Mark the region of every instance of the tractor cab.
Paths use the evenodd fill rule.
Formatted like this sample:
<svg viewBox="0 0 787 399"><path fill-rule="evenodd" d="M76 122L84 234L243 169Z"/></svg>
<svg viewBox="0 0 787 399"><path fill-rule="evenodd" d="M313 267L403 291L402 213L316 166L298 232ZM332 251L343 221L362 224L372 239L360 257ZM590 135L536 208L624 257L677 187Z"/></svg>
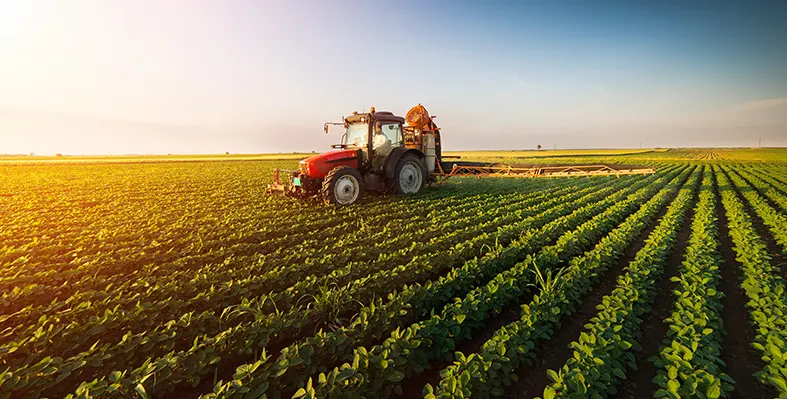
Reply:
<svg viewBox="0 0 787 399"><path fill-rule="evenodd" d="M359 168L378 173L382 173L387 158L395 148L404 148L403 130L404 118L397 116L390 112L376 112L372 107L369 113L356 113L343 119L346 131L342 138L342 143L331 147L338 148L359 150Z"/></svg>

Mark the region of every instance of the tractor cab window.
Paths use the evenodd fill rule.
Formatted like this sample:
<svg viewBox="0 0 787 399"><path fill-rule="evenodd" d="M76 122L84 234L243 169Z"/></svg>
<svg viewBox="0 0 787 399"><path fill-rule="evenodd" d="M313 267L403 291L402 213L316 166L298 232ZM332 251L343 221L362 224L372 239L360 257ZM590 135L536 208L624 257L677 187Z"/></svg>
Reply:
<svg viewBox="0 0 787 399"><path fill-rule="evenodd" d="M354 146L363 148L367 145L368 125L364 123L362 124L353 124L349 125L347 129L346 140L346 144L350 146Z"/></svg>
<svg viewBox="0 0 787 399"><path fill-rule="evenodd" d="M402 129L400 124L394 123L378 122L375 126L375 130L372 143L377 156L387 156L394 147L401 146L402 138Z"/></svg>
<svg viewBox="0 0 787 399"><path fill-rule="evenodd" d="M383 122L379 121L374 125L374 129L372 139L372 145L374 152L373 167L374 165L375 170L381 170L384 161L394 148L401 146L402 140L402 129L400 123L390 122Z"/></svg>
<svg viewBox="0 0 787 399"><path fill-rule="evenodd" d="M382 129L383 133L394 147L400 146L402 142L402 126L398 123L382 123Z"/></svg>

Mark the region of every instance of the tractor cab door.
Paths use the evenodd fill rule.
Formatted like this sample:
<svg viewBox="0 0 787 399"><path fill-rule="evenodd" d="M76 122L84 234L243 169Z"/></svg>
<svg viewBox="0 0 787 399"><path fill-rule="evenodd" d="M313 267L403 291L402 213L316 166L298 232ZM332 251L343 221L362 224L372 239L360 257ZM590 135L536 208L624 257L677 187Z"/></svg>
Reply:
<svg viewBox="0 0 787 399"><path fill-rule="evenodd" d="M372 133L371 145L372 151L371 157L372 163L372 169L376 172L381 173L386 160L393 150L395 148L404 146L402 124L398 122L386 121L377 121L374 125Z"/></svg>
<svg viewBox="0 0 787 399"><path fill-rule="evenodd" d="M371 146L369 145L368 138L370 134L370 128L369 123L355 123L347 125L345 134L343 138L343 144L347 146L347 148L357 149L361 149L361 159L359 163L360 166L366 165L370 158L369 150Z"/></svg>

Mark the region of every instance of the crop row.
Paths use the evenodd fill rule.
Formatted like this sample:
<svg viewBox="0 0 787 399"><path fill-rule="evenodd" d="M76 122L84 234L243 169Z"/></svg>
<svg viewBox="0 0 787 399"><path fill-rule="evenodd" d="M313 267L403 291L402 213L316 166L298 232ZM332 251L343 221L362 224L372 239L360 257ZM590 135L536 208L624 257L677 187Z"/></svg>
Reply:
<svg viewBox="0 0 787 399"><path fill-rule="evenodd" d="M754 169L738 167L732 169L737 173L744 177L752 183L770 200L783 212L787 212L787 185L771 176L776 172L772 170Z"/></svg>
<svg viewBox="0 0 787 399"><path fill-rule="evenodd" d="M712 174L708 171L704 178L692 225L692 230L680 273L671 280L676 283L672 313L665 321L669 326L665 343L653 361L657 368L657 375L654 380L660 388L654 396L675 399L683 397L704 397L709 398L728 397L736 382L721 370L726 366L721 357L722 340L725 333L722 320L722 294L718 289L721 276L719 266L721 261L715 213L716 205Z"/></svg>
<svg viewBox="0 0 787 399"><path fill-rule="evenodd" d="M19 339L3 346L0 351L15 355L7 357L6 363L18 358L27 364L36 362L46 354L45 349L62 357L71 356L90 347L93 343L94 336L100 333L104 341L113 336L121 337L125 334L153 329L153 335L167 321L176 319L189 312L199 313L209 310L219 312L226 307L237 303L240 298L253 292L237 292L238 284L224 285L206 292L194 292L179 285L166 283L158 289L167 293L161 301L155 301L150 295L145 297L146 306L138 305L127 311L122 307L130 300L110 302L108 307L100 317L93 316L96 306L81 307L62 316L50 318L41 317L36 324L27 328L27 331L17 335ZM502 215L509 219L514 219L518 214L517 210L541 199L539 194L535 199L493 209L491 212L476 212L473 217L462 219L451 225L461 229L448 238L471 236L483 230L484 226L491 225ZM433 245L410 246L399 258L431 252L446 248L458 239L446 240L448 245L443 244L443 248ZM285 278L274 279L274 275L263 275L272 277L258 282L266 290L275 289L279 280ZM202 331L191 328L192 337L182 337L187 341L191 341L197 335L206 331L210 324L205 324ZM290 268L298 270L298 264L291 264ZM396 258L381 259L377 260L397 261ZM9 332L19 333L20 327ZM446 237L438 235L439 240Z"/></svg>
<svg viewBox="0 0 787 399"><path fill-rule="evenodd" d="M756 174L764 179L775 188L784 193L787 193L787 170L783 167L779 168L772 165L770 166L749 166L744 168L747 172Z"/></svg>
<svg viewBox="0 0 787 399"><path fill-rule="evenodd" d="M582 301L582 297L590 291L593 285L605 271L617 262L624 252L673 198L688 175L678 182L668 185L605 237L591 250L573 259L552 281L544 280L530 303L523 305L520 319L497 330L491 338L483 344L480 351L469 355L459 352L455 353L455 362L440 372L442 378L436 387L426 386L425 398L486 398L503 396L507 387L519 378L516 372L522 364L531 360L540 341L549 339L560 324L562 318L572 314Z"/></svg>
<svg viewBox="0 0 787 399"><path fill-rule="evenodd" d="M329 301L334 296L338 296L338 300L330 302L342 307L345 312L353 304L360 304L376 296L382 297L399 284L403 284L419 275L438 274L450 269L457 262L470 258L480 249L492 244L502 238L506 241L510 240L511 233L517 235L528 228L540 226L547 221L567 212L580 203L601 199L604 195L603 189L601 193L592 193L567 206L554 207L548 211L540 214L536 217L526 218L518 222L506 226L501 230L491 235L482 235L472 239L470 245L457 246L450 254L436 254L430 257L414 259L409 263L354 282L346 287L328 290L324 295ZM298 336L294 331L302 331L311 319L329 317L334 308L318 306L312 309L293 312L289 317L297 321L291 324L290 334L282 333L278 336ZM165 389L172 384L178 383L182 379L174 378L159 384L157 390ZM255 310L247 304L243 307L248 310ZM266 339L266 343L269 347L271 342ZM202 374L206 370L197 370ZM378 284L370 284L376 280Z"/></svg>
<svg viewBox="0 0 787 399"><path fill-rule="evenodd" d="M308 397L332 397L346 395L366 397L386 397L399 391L401 387L398 383L404 378L423 371L432 361L449 357L458 343L470 339L474 333L483 328L487 320L505 307L517 303L529 290L529 285L535 282L533 267L537 264L542 271L558 267L572 257L580 254L595 241L600 239L659 190L667 182L663 179L660 184L655 184L638 191L581 225L578 229L562 236L556 244L541 249L536 256L529 256L523 261L498 275L488 283L473 290L464 297L443 308L440 313L402 330L396 330L384 342L369 349L358 347L353 353L353 360L316 377L296 394Z"/></svg>
<svg viewBox="0 0 787 399"><path fill-rule="evenodd" d="M304 376L316 373L333 363L353 360L352 348L358 346L362 347L373 343L375 338L394 329L406 326L407 322L426 317L430 308L439 313L452 298L464 296L476 286L486 284L492 277L511 268L520 260L561 233L564 241L572 234L564 234L591 216L581 209L570 215L558 219L539 230L531 231L507 247L503 247L479 259L472 260L432 283L407 287L399 294L386 303L377 304L362 309L358 320L349 328L315 336L283 350L276 362L257 366L259 371L247 376L243 371L254 365L247 365L236 373L235 379L214 390L215 396L230 397L246 390L254 391L264 384L273 392L291 390L306 383ZM579 219L584 212L588 215Z"/></svg>
<svg viewBox="0 0 787 399"><path fill-rule="evenodd" d="M247 256L234 256L218 264L209 264L202 267L196 272L187 270L179 271L180 264L173 264L166 266L177 269L165 277L131 279L121 284L112 284L107 281L97 280L65 301L54 303L49 306L36 309L29 307L22 312L0 319L1 324L20 326L39 319L41 314L61 314L63 310L69 310L68 315L71 319L57 319L58 323L83 320L108 309L113 309L119 305L132 307L141 299L147 302L170 299L174 293L178 293L177 297L194 297L205 290L217 286L219 290L233 289L238 296L243 294L243 283L254 284L257 278L263 279L268 277L258 276L261 269L267 269L269 273L287 266L291 269L293 264L311 264L321 260L316 251L324 254L324 245L311 249L301 248L297 251L288 248L285 256L277 256L270 254ZM456 214L450 215L462 220L467 216L477 212L477 208L472 202L458 207ZM235 276L248 276L248 278L239 278L232 284L222 278L224 273ZM375 235L357 234L359 240L365 238L371 239L380 238ZM339 259L328 259L342 263L355 258L346 257ZM515 203L528 196L511 195ZM80 305L85 302L91 302L89 309L83 309ZM360 251L352 251L352 256L365 255ZM388 239L378 241L388 244L396 244ZM347 245L357 244L356 240L347 240ZM389 233L384 227L379 234ZM405 225L399 227L410 228L414 226ZM270 283L266 279L258 283ZM73 318L83 314L82 319ZM225 287L220 283L224 283L230 287ZM94 309L95 313L87 313ZM503 201L502 206L508 205ZM484 201L478 205L483 206ZM43 327L39 324L36 328Z"/></svg>
<svg viewBox="0 0 787 399"><path fill-rule="evenodd" d="M8 243L4 248L0 261L13 266L19 262L24 268L5 268L0 280L3 289L8 289L7 284L25 284L35 279L54 278L75 279L95 271L85 267L97 261L104 263L125 262L128 266L159 262L161 258L176 259L192 250L209 250L231 247L253 240L257 242L281 237L281 231L275 231L275 221L261 216L271 211L253 202L251 197L241 201L212 202L202 198L186 195L164 196L154 203L151 196L138 198L117 193L99 193L108 197L114 194L118 199L107 198L109 203L95 201L87 207L74 206L68 199L58 198L53 202L38 205L64 217L63 222L56 225L35 226L40 212L20 212L17 221L33 224L33 228L21 235L36 233L32 238L22 238L28 242ZM290 218L319 227L331 226L323 219L303 217L305 212L293 213ZM129 258L134 249L152 244L158 250ZM120 272L116 270L99 270L100 275L111 275ZM63 202L62 211L58 210L58 202ZM182 215L184 207L188 209L187 215ZM48 234L40 234L45 227ZM86 234L93 231L98 236ZM181 216L174 212L180 210Z"/></svg>
<svg viewBox="0 0 787 399"><path fill-rule="evenodd" d="M247 348L251 355L253 347L264 347L269 338L280 339L294 335L286 333L296 329L306 329L310 321L320 313L321 309L307 309L303 311L294 309L283 314L258 314L255 320L234 325L213 337L198 337L193 346L186 351L170 352L163 357L144 364L138 370L151 369L157 373L156 380L160 382L177 381L185 381L196 376L197 380L203 371L201 365L211 364L216 359L215 352L230 354L237 350L242 353ZM118 348L111 350L105 347L98 347L67 360L59 364L55 364L59 359L44 359L51 363L44 366L67 371L70 364L80 365L85 359L99 359L92 369L106 369L108 362L121 360L112 360L113 354L129 353L137 357L146 355L144 349L156 346L166 351L167 342L171 342L178 337L163 335L158 339L148 333L137 336L125 336L121 344L125 346L125 351ZM23 379L19 386L30 390L38 386L53 386L55 376L47 378ZM167 378L165 369L176 370L180 375L193 377ZM475 251L469 247L463 250L465 256L469 256ZM479 240L477 247L491 243ZM202 325L201 320L197 320L193 325L197 327ZM200 359L194 365L187 359ZM24 377L25 373L20 372L15 375ZM39 363L30 368L41 367ZM191 315L189 320L182 321L191 323ZM78 378L83 379L83 373Z"/></svg>
<svg viewBox="0 0 787 399"><path fill-rule="evenodd" d="M189 261L186 256L208 251L220 257L223 251L239 252L245 249L244 244L252 244L255 252L276 250L321 234L333 232L340 233L358 225L354 218L340 218L348 212L339 210L317 210L307 206L293 206L277 209L277 202L257 195L249 184L244 184L242 191L217 190L208 194L200 191L205 186L179 181L193 190L165 190L142 194L133 186L131 192L119 192L113 187L79 187L69 196L54 194L50 196L27 195L25 201L42 201L25 207L20 203L9 207L15 223L3 231L16 231L4 240L0 252L0 288L6 291L13 287L5 284L39 283L66 278L70 281L82 274L125 274L129 269L105 268L98 270L82 267L98 263L122 263L141 266L166 260L178 262L181 269L211 261L208 257L198 256ZM369 201L364 208L365 221L371 224L390 221L389 217L420 215L435 209L450 207L462 196L467 204L472 202L466 194L448 194L449 190L435 190L417 198L421 206L411 206L413 201ZM281 229L280 219L306 228L301 232ZM72 197L84 192L95 198L86 207ZM563 182L534 182L526 190L552 187ZM486 189L487 196L512 191L501 186ZM55 216L60 223L41 225L36 219ZM157 250L140 253L133 249L152 245ZM337 219L355 221L349 224L336 223ZM90 181L81 184L96 184ZM18 263L24 267L13 267Z"/></svg>
<svg viewBox="0 0 787 399"><path fill-rule="evenodd" d="M439 212L449 206L460 214L470 214L476 205L472 196L463 202L449 201L426 197L413 202L396 203L384 212L373 213L364 218L364 226L360 226L357 217L335 217L342 222L338 223L331 217L325 217L327 225L316 229L308 223L301 223L299 218L292 218L288 221L299 228L292 234L283 234L287 231L273 221L277 218L266 217L273 230L270 234L255 227L233 225L219 230L245 234L245 243L234 245L229 237L203 237L203 232L191 232L180 235L187 238L190 245L199 245L199 249L169 248L156 239L140 237L141 243L124 243L123 247L138 254L148 254L150 259L142 260L125 257L120 261L106 258L121 253L105 246L103 238L95 239L97 248L81 245L79 253L69 257L74 265L66 272L45 268L47 275L34 274L27 284L17 276L11 277L0 302L5 313L14 312L32 304L47 305L43 310L46 314L53 314L86 300L99 302L113 294L123 293L122 298L134 298L135 294L148 291L151 286L167 286L173 282L202 281L194 276L206 275L218 269L239 274L233 268L248 265L263 266L266 259L280 259L286 254L296 255L303 259L326 246L339 243L350 244L346 238L348 232L357 233L364 227L375 234L358 234L357 239L386 237L386 231L407 228L408 216L432 217L446 212ZM31 268L10 265L3 269L20 272ZM502 197L502 206L508 201L516 202L517 194ZM68 298L50 305L46 302L58 298ZM215 241L228 246L211 246L209 241ZM142 227L142 231L164 229ZM291 251L295 243L301 251ZM103 287L113 287L111 291L105 292ZM43 247L45 243L36 243L36 247ZM114 274L105 275L107 269ZM110 263L115 267L103 267ZM147 248L143 252L137 248Z"/></svg>
<svg viewBox="0 0 787 399"><path fill-rule="evenodd" d="M759 380L764 384L772 386L781 396L787 396L787 321L787 309L785 301L785 280L771 262L765 245L756 232L751 220L724 173L717 173L718 184L729 225L729 235L733 242L738 261L741 265L744 279L741 285L749 300L746 304L750 311L750 320L755 327L755 336L752 345L762 356L764 366L758 374Z"/></svg>
<svg viewBox="0 0 787 399"><path fill-rule="evenodd" d="M60 368L68 369L69 364L80 364L85 357L95 359L97 354L101 354L99 360L92 368L96 369L115 368L136 361L140 364L147 357L157 353L163 354L172 350L178 341L190 343L195 335L199 338L201 333L211 328L218 329L213 335L223 331L230 324L222 319L222 314L211 311L194 313L186 313L182 315L175 315L177 321L164 324L161 328L136 334L126 333L113 344L106 333L106 328L113 326L107 320L108 318L95 320L93 324L82 325L76 324L68 326L77 333L70 332L65 338L71 338L71 341L64 340L63 334L57 335L61 331L56 331L50 336L41 337L37 341L48 346L53 353L62 350L67 351L69 346L78 345L77 348L83 348L86 344L88 349L66 361ZM103 336L105 343L101 346L90 346L92 336ZM116 316L108 320L115 320L119 323L127 323L127 318L114 315L110 313L105 316ZM192 338L187 340L182 334L178 336L177 331L187 331ZM14 375L25 376L24 369L14 370ZM134 353L135 359L117 355L126 353ZM79 380L82 376L76 374L65 382ZM53 339L62 343L60 348L53 345ZM42 362L51 362L50 358L43 358ZM138 313L143 313L149 309L141 308ZM79 367L82 373L86 372L86 367ZM38 363L25 361L26 364L38 365ZM242 297L237 297L235 301L241 301ZM39 378L39 382L46 381Z"/></svg>
<svg viewBox="0 0 787 399"><path fill-rule="evenodd" d="M787 254L787 217L782 213L768 204L767 200L757 193L763 190L769 192L766 186L751 176L745 179L738 173L732 170L726 170L726 175L732 182L754 211L767 227L774 239L781 247L782 252Z"/></svg>
<svg viewBox="0 0 787 399"><path fill-rule="evenodd" d="M196 381L209 370L216 353L248 353L244 356L256 358L252 348L276 347L275 342L282 342L299 336L298 331L304 331L314 324L314 320L330 316L334 309L330 307L317 307L306 309L294 309L288 312L268 316L263 312L257 312L249 306L244 306L245 310L253 312L256 316L255 320L249 323L242 323L213 338L209 338L197 343L187 351L167 354L166 358L170 361L156 363L156 367L144 367L134 370L129 378L123 381L138 381L155 372L157 385L149 385L151 391L165 392L187 381ZM367 301L376 295L383 296L392 289L391 284L395 277L406 282L413 270L422 273L432 271L448 270L458 261L471 257L480 249L493 244L497 239L497 234L479 236L473 239L473 244L455 248L452 252L433 259L425 258L415 259L410 264L398 267L392 270L385 279L379 279L380 285L356 284L356 295L345 289L332 289L327 292L328 299L335 296L340 299L331 303L344 307L355 302L351 297ZM573 202L563 206L555 207L535 218L527 218L506 228L512 227L514 231L521 231L532 225L540 225L566 211L577 205ZM81 392L92 392L94 387L100 388L105 380L98 380L81 386ZM603 198L603 191L587 195L584 201ZM194 359L196 355L201 361L193 366L188 359ZM369 291L376 288L379 292ZM208 356L202 356L207 350Z"/></svg>
<svg viewBox="0 0 787 399"><path fill-rule="evenodd" d="M649 310L655 295L658 281L662 276L668 256L677 241L678 229L694 201L696 185L687 185L681 191L657 226L646 240L645 245L617 279L617 285L611 293L605 296L597 307L599 311L589 322L577 340L571 343L572 355L558 371L548 370L549 377L553 382L544 389L544 399L558 398L574 398L607 397L617 392L616 384L625 377L626 368L637 369L631 348L639 348L636 338L641 322L641 317Z"/></svg>

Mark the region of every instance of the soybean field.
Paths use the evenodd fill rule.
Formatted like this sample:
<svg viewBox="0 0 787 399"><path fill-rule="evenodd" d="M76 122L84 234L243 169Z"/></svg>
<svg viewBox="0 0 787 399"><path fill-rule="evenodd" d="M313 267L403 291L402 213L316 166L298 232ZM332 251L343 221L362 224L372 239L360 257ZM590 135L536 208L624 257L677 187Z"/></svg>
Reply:
<svg viewBox="0 0 787 399"><path fill-rule="evenodd" d="M787 398L787 149L682 149L589 154L472 153L480 159L537 163L639 164L656 167L657 173L646 176L605 176L533 179L457 177L412 197L368 196L361 203L341 208L264 194L275 168L292 168L298 160L193 158L155 160L7 162L0 164L0 398L601 398Z"/></svg>

